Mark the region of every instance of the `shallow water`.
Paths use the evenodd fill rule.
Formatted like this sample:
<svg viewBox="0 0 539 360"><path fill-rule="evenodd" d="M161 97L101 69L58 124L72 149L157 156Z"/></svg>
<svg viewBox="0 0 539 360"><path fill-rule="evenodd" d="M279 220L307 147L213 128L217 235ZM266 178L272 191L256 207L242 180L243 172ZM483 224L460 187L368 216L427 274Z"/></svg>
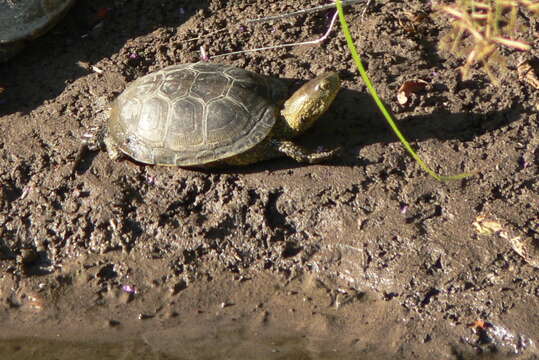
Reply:
<svg viewBox="0 0 539 360"><path fill-rule="evenodd" d="M285 359L306 360L345 359L370 358L383 359L388 358L367 349L357 352L350 349L334 349L329 341L314 341L301 337L288 337L260 339L235 338L235 340L229 339L235 335L213 340L213 344L206 340L186 343L178 339L176 344L170 344L171 350L156 349L151 345L141 340L112 343L72 342L57 340L40 340L33 338L20 338L0 341L0 353L3 360L24 360L28 359L55 360L68 360L76 358L82 360L116 360L120 359L125 360L134 359L141 360L150 359L154 360L167 359L262 359L272 360Z"/></svg>

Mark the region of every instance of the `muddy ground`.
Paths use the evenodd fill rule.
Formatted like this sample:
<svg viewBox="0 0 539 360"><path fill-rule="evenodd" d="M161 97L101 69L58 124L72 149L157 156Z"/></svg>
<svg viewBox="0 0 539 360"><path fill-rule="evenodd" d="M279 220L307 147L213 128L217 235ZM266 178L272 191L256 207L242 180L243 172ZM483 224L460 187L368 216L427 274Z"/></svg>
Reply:
<svg viewBox="0 0 539 360"><path fill-rule="evenodd" d="M539 147L536 88L516 76L519 54L504 50L509 65L498 88L482 73L474 68L471 80L462 81L459 71L462 61L439 52L437 43L448 30L447 20L433 14L430 1L376 1L365 12L362 4L347 9L352 34L380 94L419 153L439 173L479 172L468 179L443 183L428 176L404 151L370 98L352 62L342 34L334 30L324 43L220 57L211 60L290 80L294 84L331 70L341 73L344 88L329 111L301 142L308 147L345 147L342 155L328 164L307 166L283 158L248 167L209 172L137 164L128 160L112 162L103 151L86 151L76 160L83 135L104 123L107 104L137 77L173 64L199 61L201 45L210 55L319 38L327 29L332 12L326 11L255 24L246 20L317 6L324 1L194 0L79 1L64 20L11 61L0 65L0 84L5 90L0 96L0 299L0 351L3 359L70 359L75 356L85 359L410 359L537 358L539 335L539 284L533 254L523 259L508 240L516 236L538 242L538 179ZM396 93L403 81L421 78L430 85L405 108L397 104ZM479 235L473 224L481 214L500 223L504 229L490 235ZM537 40L535 24L522 37ZM526 56L531 59L537 54L535 48Z"/></svg>

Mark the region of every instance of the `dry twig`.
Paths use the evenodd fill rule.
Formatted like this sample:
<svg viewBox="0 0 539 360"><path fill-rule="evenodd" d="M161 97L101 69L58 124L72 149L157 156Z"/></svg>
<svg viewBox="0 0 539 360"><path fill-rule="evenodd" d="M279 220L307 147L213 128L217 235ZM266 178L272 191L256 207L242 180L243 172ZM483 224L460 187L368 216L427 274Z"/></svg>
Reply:
<svg viewBox="0 0 539 360"><path fill-rule="evenodd" d="M203 47L200 48L201 58L202 60L206 61L210 59L232 55L276 49L288 47L293 47L303 45L311 45L320 43L327 39L332 30L337 18L337 11L333 16L326 32L320 38L313 40L275 45L250 49L241 50L214 55L209 55L207 49ZM274 20L278 20L289 17L323 10L335 7L335 3L334 2L330 4L322 5L289 13L246 20L242 26L256 23L273 21ZM228 30L228 28L225 28L214 31L206 35L199 37L188 39L185 41L193 41L202 39ZM366 1L364 0L343 0L343 5L350 5ZM372 0L368 0L369 4Z"/></svg>

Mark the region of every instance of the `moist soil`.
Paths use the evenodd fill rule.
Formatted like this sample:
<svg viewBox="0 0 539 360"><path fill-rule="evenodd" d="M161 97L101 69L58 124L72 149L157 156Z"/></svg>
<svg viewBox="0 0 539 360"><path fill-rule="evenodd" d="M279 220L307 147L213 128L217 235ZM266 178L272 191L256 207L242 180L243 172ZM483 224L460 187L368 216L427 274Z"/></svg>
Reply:
<svg viewBox="0 0 539 360"><path fill-rule="evenodd" d="M299 142L308 147L344 148L336 159L320 165L302 165L285 158L245 167L206 171L138 164L127 159L112 161L105 152L81 146L86 135L105 125L108 104L134 79L169 65L200 61L202 46L210 57L230 52L317 39L327 31L333 11L327 10L256 23L249 20L317 6L324 1L192 0L79 1L54 29L32 42L18 56L0 66L0 123L2 134L0 141L0 352L3 359L155 359L453 359L500 358L537 359L539 335L539 284L534 242L538 242L538 184L539 146L536 87L516 76L519 61L536 57L535 47L525 55L502 49L507 65L496 86L479 68L472 68L470 80L461 79L462 60L438 49L439 40L450 30L448 20L434 12L432 1L375 1L366 9L363 3L346 9L353 37L375 86L415 149L438 174L474 173L472 177L443 183L427 175L405 151L381 116L356 70L338 25L322 43L215 57L209 60L288 80L291 89L325 71L338 71L344 86L329 111ZM418 79L428 82L424 91L413 94L407 106L398 105L397 91L404 82ZM536 24L524 16L522 38L534 41ZM519 240L529 244L525 258L513 250Z"/></svg>

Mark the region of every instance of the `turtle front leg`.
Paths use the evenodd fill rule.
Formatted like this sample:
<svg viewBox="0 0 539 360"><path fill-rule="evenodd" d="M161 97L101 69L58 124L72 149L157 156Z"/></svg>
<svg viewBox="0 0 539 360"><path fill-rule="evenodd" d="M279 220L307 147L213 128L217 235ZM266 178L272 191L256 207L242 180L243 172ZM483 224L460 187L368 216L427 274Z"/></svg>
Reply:
<svg viewBox="0 0 539 360"><path fill-rule="evenodd" d="M340 152L341 148L337 148L329 151L311 151L291 141L279 140L272 140L271 143L275 150L291 158L300 163L306 163L313 164L323 162L333 158Z"/></svg>
<svg viewBox="0 0 539 360"><path fill-rule="evenodd" d="M112 150L109 150L107 140L105 137L105 131L103 127L91 127L88 132L82 135L81 143L76 153L72 168L72 174L75 174L88 151L94 151L103 150L105 146L110 155Z"/></svg>

